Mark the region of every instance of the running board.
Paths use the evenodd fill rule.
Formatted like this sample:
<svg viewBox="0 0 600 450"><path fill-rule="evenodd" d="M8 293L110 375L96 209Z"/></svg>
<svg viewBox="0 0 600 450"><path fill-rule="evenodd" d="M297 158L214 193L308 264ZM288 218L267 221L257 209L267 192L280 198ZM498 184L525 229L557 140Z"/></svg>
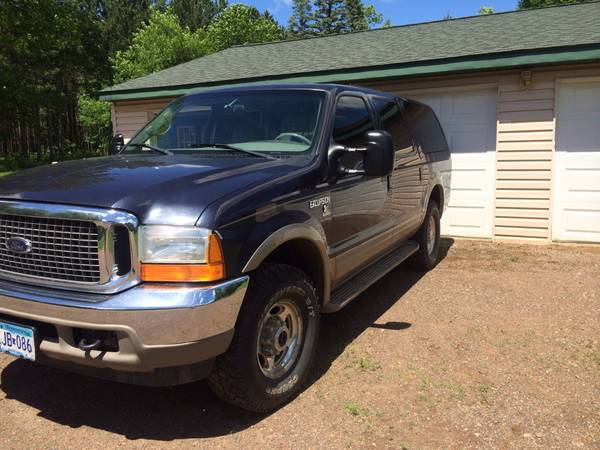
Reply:
<svg viewBox="0 0 600 450"><path fill-rule="evenodd" d="M333 291L330 302L322 308L322 313L331 313L339 311L368 288L420 249L417 241L409 240L406 244L383 257L344 283Z"/></svg>

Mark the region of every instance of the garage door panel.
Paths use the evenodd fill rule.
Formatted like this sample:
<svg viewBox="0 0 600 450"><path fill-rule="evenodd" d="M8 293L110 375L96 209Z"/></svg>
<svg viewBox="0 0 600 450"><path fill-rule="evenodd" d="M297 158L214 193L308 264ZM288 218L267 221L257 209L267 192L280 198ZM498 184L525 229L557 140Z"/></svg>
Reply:
<svg viewBox="0 0 600 450"><path fill-rule="evenodd" d="M592 83L570 83L561 85L558 93L556 153L555 160L555 185L553 224L553 238L559 240L600 242L600 81Z"/></svg>
<svg viewBox="0 0 600 450"><path fill-rule="evenodd" d="M496 115L497 93L495 89L480 90L453 92L414 96L408 96L427 104L433 108L441 123L447 138L451 153L452 172L448 208L442 217L442 234L471 237L492 237L494 176L495 169Z"/></svg>

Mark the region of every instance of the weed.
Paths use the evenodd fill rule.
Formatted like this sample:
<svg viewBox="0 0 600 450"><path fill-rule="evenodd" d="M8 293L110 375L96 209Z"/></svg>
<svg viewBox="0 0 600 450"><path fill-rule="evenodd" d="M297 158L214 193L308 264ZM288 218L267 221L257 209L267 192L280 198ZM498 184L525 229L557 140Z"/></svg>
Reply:
<svg viewBox="0 0 600 450"><path fill-rule="evenodd" d="M344 407L344 408L350 415L355 416L359 416L361 411L358 405L355 405L357 404L350 402L352 403L347 403Z"/></svg>
<svg viewBox="0 0 600 450"><path fill-rule="evenodd" d="M488 403L490 391L490 386L485 384L479 384L477 388L480 396L481 401L484 403Z"/></svg>
<svg viewBox="0 0 600 450"><path fill-rule="evenodd" d="M361 371L366 372L373 372L377 370L381 369L381 365L378 361L370 359L369 357L362 357L356 361L355 367Z"/></svg>

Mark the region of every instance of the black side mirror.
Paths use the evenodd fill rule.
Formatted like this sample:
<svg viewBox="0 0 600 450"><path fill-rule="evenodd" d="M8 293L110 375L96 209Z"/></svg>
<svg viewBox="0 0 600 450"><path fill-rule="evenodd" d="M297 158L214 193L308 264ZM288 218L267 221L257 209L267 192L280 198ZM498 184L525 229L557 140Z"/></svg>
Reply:
<svg viewBox="0 0 600 450"><path fill-rule="evenodd" d="M122 134L116 134L112 139L110 144L109 147L109 154L111 155L119 153L123 148L125 146L124 137Z"/></svg>
<svg viewBox="0 0 600 450"><path fill-rule="evenodd" d="M372 177L383 176L387 176L391 174L394 166L395 154L392 137L387 131L370 131L365 134L366 149L363 161L365 174Z"/></svg>
<svg viewBox="0 0 600 450"><path fill-rule="evenodd" d="M357 148L351 147L345 147L341 145L335 145L330 148L328 154L330 173L330 178L353 174L362 174L374 177L387 176L391 174L393 169L395 155L392 137L388 132L379 130L365 132L363 140L366 146ZM340 160L341 155L349 152L358 152L363 153L363 169L349 169L343 166Z"/></svg>

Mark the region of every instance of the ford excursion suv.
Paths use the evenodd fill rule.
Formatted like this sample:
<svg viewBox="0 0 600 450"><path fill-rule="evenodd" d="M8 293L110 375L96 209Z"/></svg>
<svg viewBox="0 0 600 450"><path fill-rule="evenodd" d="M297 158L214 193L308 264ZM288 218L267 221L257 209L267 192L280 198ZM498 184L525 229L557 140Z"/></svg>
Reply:
<svg viewBox="0 0 600 450"><path fill-rule="evenodd" d="M338 311L372 284L406 259L417 269L431 269L438 261L440 226L450 175L448 144L435 114L425 105L377 91L337 85L265 85L208 91L175 99L123 147L121 135L112 142L110 156L48 165L16 173L0 180L0 350L39 363L123 382L153 385L175 385L207 377L211 387L223 400L253 411L271 411L295 396L307 381L317 348L321 314Z"/></svg>

